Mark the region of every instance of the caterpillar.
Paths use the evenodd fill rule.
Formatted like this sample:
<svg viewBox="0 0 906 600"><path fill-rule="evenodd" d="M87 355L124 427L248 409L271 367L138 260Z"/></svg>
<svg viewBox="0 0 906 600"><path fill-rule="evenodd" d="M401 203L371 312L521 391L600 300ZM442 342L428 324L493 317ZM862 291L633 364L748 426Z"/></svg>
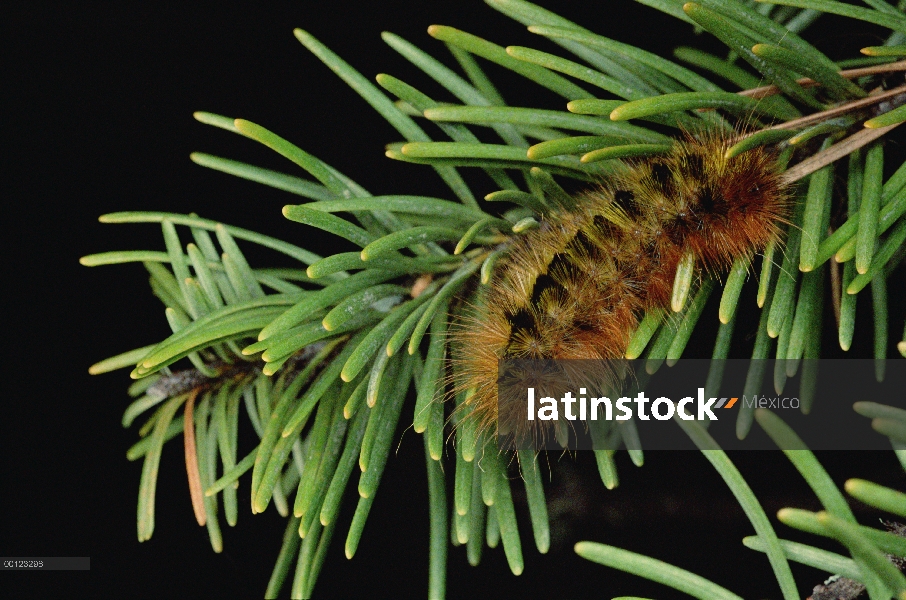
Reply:
<svg viewBox="0 0 906 600"><path fill-rule="evenodd" d="M728 158L726 152L731 142L725 134L706 133L679 138L665 155L627 162L616 175L593 190L580 194L571 206L555 206L536 229L511 241L483 300L471 308L454 331L455 367L459 373L458 388L473 391L467 402L479 430L492 432L527 426L523 407L517 402L498 402L497 377L500 359L615 359L624 357L629 339L646 311L669 308L674 280L680 260L689 255L698 271L714 275L726 270L737 258L750 258L771 242L777 242L790 207L788 187L780 173L775 152L763 146Z"/></svg>

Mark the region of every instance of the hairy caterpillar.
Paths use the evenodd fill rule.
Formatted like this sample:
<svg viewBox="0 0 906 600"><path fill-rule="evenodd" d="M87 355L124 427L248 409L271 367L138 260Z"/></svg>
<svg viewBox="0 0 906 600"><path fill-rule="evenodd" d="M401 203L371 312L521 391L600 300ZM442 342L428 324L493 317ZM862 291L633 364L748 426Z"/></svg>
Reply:
<svg viewBox="0 0 906 600"><path fill-rule="evenodd" d="M595 190L582 194L572 206L559 206L548 215L537 229L512 241L483 302L473 308L454 333L459 351L454 359L462 377L458 387L475 391L468 401L480 429L487 431L525 424L519 403L501 401L498 415L497 371L500 358L554 359L622 359L630 337L646 310L669 308L677 267L685 255L701 272L718 273L727 269L735 259L749 257L780 237L780 225L785 221L790 201L773 152L763 147L727 158L728 138L715 133L677 140L670 151L661 156L627 163L618 175Z"/></svg>

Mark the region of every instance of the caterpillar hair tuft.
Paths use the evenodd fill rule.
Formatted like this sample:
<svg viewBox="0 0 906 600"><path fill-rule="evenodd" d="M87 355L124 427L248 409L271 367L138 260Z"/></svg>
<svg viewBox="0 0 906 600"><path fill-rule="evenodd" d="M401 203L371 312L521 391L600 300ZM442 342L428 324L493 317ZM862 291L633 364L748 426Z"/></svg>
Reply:
<svg viewBox="0 0 906 600"><path fill-rule="evenodd" d="M665 155L626 162L617 174L594 189L580 194L571 206L554 206L536 229L511 239L486 292L462 316L453 330L453 358L457 389L471 391L466 403L480 430L492 434L525 423L519 402L498 402L497 384L498 362L503 359L623 359L629 339L646 311L669 308L676 271L682 258L690 255L699 274L714 275L726 271L737 258L750 258L772 242L778 242L789 211L788 187L781 175L776 152L762 146L728 158L726 152L732 142L726 135L705 133L677 139Z"/></svg>

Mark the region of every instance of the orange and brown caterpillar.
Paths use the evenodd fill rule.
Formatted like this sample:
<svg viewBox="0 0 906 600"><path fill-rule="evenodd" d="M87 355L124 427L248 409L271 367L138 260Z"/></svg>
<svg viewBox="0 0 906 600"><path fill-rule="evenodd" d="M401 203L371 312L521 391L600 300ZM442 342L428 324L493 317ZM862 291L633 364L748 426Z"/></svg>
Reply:
<svg viewBox="0 0 906 600"><path fill-rule="evenodd" d="M786 185L777 166L776 154L763 146L727 159L728 140L716 135L686 136L662 156L633 161L597 189L579 195L572 207L558 206L542 219L539 227L511 241L498 265L486 296L461 319L454 335L457 388L470 391L469 406L480 430L495 433L498 424L523 421L523 407L504 402L506 414L498 414L497 380L499 360L510 358L545 359L615 359L624 357L629 339L647 310L668 308L679 261L690 252L698 270L714 273L725 271L736 258L750 257L778 239L790 204Z"/></svg>

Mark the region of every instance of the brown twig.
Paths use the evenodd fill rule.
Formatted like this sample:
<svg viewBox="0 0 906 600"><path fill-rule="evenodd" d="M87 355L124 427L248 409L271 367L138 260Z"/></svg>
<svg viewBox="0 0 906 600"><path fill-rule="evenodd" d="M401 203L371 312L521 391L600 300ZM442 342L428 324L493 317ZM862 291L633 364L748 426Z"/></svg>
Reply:
<svg viewBox="0 0 906 600"><path fill-rule="evenodd" d="M839 105L830 109L789 121L767 128L783 130L790 129L796 129L829 119L839 115L848 113L870 105L878 103L892 97L902 94L906 94L906 84L893 89L873 94L868 97Z"/></svg>
<svg viewBox="0 0 906 600"><path fill-rule="evenodd" d="M872 129L863 129L825 150L799 163L785 172L784 177L787 183L795 182L831 163L843 157L881 137L903 123L898 123L887 127Z"/></svg>
<svg viewBox="0 0 906 600"><path fill-rule="evenodd" d="M869 97L842 104L833 108L795 119L764 128L763 130L792 130L806 127L812 124L828 120L837 116L848 113L902 94L906 94L906 85L885 91L875 90ZM732 139L731 143L734 144L762 130L740 135Z"/></svg>
<svg viewBox="0 0 906 600"><path fill-rule="evenodd" d="M847 79L851 79L867 75L893 72L900 71L906 71L906 61L899 61L888 64L840 71L839 75ZM782 92L776 85L769 85L737 92L737 94L750 97L755 99L759 99L778 94ZM805 88L820 85L819 83L809 78L803 78L796 81L796 83Z"/></svg>

